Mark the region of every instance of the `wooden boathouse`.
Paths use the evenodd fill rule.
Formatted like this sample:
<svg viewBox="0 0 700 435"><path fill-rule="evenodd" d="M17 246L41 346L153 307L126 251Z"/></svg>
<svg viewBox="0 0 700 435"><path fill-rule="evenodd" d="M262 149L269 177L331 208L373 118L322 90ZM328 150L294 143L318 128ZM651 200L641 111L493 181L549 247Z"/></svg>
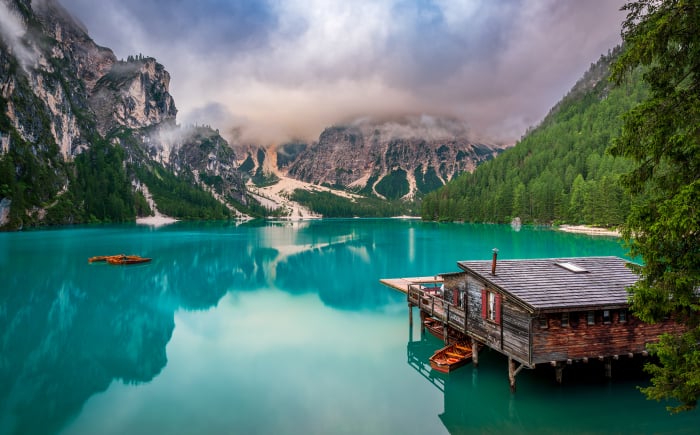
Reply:
<svg viewBox="0 0 700 435"><path fill-rule="evenodd" d="M671 319L655 324L644 323L628 312L628 289L639 277L627 267L628 261L618 257L588 257L511 260L497 260L497 249L492 260L456 262L461 272L441 274L427 278L383 279L382 284L406 293L410 315L414 306L420 308L421 320L431 317L443 323L445 341L455 331L471 341L474 349L473 364L478 365L478 345L486 346L507 356L510 387L515 392L515 376L524 368L534 368L540 364L549 364L555 367L557 381L561 382L564 367L573 363L599 359L605 363L606 376L611 377L612 360L646 353L646 344L657 341L660 334L681 330Z"/></svg>

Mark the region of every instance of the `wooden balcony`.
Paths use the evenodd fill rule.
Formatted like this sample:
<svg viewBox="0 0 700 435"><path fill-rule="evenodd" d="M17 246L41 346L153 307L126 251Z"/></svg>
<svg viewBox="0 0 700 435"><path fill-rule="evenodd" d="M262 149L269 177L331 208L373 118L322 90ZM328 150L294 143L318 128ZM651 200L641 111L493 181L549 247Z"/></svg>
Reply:
<svg viewBox="0 0 700 435"><path fill-rule="evenodd" d="M412 305L418 307L421 311L434 318L448 325L458 331L465 334L467 333L467 311L452 303L443 299L440 287L425 285L425 283L420 284L409 284L407 287L407 301Z"/></svg>

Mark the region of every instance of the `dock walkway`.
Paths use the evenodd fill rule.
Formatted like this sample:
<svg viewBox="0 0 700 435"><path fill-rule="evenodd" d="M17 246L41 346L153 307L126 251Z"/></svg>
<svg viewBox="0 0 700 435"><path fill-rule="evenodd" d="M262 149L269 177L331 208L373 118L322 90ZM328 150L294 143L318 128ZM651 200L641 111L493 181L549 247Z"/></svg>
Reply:
<svg viewBox="0 0 700 435"><path fill-rule="evenodd" d="M410 284L416 284L420 285L425 284L442 284L443 280L442 277L436 276L430 276L428 277L400 278L392 278L380 279L381 283L393 289L401 292L405 294L408 294Z"/></svg>
<svg viewBox="0 0 700 435"><path fill-rule="evenodd" d="M462 334L467 334L466 311L460 307L444 299L439 289L444 279L440 276L424 277L380 279L381 283L391 288L406 294L409 308L413 306L418 307L423 314L421 318L425 315L432 317L440 321L444 325L452 328ZM445 337L447 341L447 334Z"/></svg>

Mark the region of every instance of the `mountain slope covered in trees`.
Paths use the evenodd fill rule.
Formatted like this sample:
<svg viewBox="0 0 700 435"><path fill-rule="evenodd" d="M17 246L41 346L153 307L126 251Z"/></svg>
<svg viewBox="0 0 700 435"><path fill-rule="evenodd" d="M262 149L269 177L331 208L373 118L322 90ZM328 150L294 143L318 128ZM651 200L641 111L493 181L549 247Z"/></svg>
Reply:
<svg viewBox="0 0 700 435"><path fill-rule="evenodd" d="M426 220L494 222L503 224L518 216L523 222L547 224L557 222L611 226L622 224L629 212L631 200L620 185L619 177L630 170L631 161L611 156L606 151L614 137L619 134L622 123L621 116L640 101L648 93L638 71L629 80L617 87L608 80L611 63L619 56L619 47L600 58L584 75L565 98L553 108L541 124L527 133L516 146L506 151L497 158L480 166L472 173L464 174L440 189L426 196L422 206L422 218Z"/></svg>

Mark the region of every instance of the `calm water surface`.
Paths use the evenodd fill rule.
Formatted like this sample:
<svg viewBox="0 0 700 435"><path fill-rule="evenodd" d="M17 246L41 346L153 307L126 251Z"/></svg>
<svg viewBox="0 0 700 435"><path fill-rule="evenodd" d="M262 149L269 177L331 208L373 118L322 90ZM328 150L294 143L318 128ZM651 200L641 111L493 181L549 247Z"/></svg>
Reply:
<svg viewBox="0 0 700 435"><path fill-rule="evenodd" d="M625 254L615 239L574 235L527 227L516 233L508 226L428 223L396 220L324 220L300 223L228 224L177 224L156 229L131 225L77 228L0 234L0 433L5 434L230 434L265 434L614 433L698 433L700 412L669 417L662 404L646 401L635 387L645 382L637 373L637 365L622 361L613 366L613 381L604 380L602 366L572 367L564 371L564 385L557 386L548 368L520 372L517 394L509 394L506 360L497 352L483 352L478 370L469 365L446 377L430 371L426 359L442 344L431 336L421 337L415 309L414 331L409 330L406 297L379 284L379 278L433 275L457 270L456 260L490 259L492 248L499 247L501 259ZM127 267L86 263L89 256L120 253L153 257L153 263Z"/></svg>

